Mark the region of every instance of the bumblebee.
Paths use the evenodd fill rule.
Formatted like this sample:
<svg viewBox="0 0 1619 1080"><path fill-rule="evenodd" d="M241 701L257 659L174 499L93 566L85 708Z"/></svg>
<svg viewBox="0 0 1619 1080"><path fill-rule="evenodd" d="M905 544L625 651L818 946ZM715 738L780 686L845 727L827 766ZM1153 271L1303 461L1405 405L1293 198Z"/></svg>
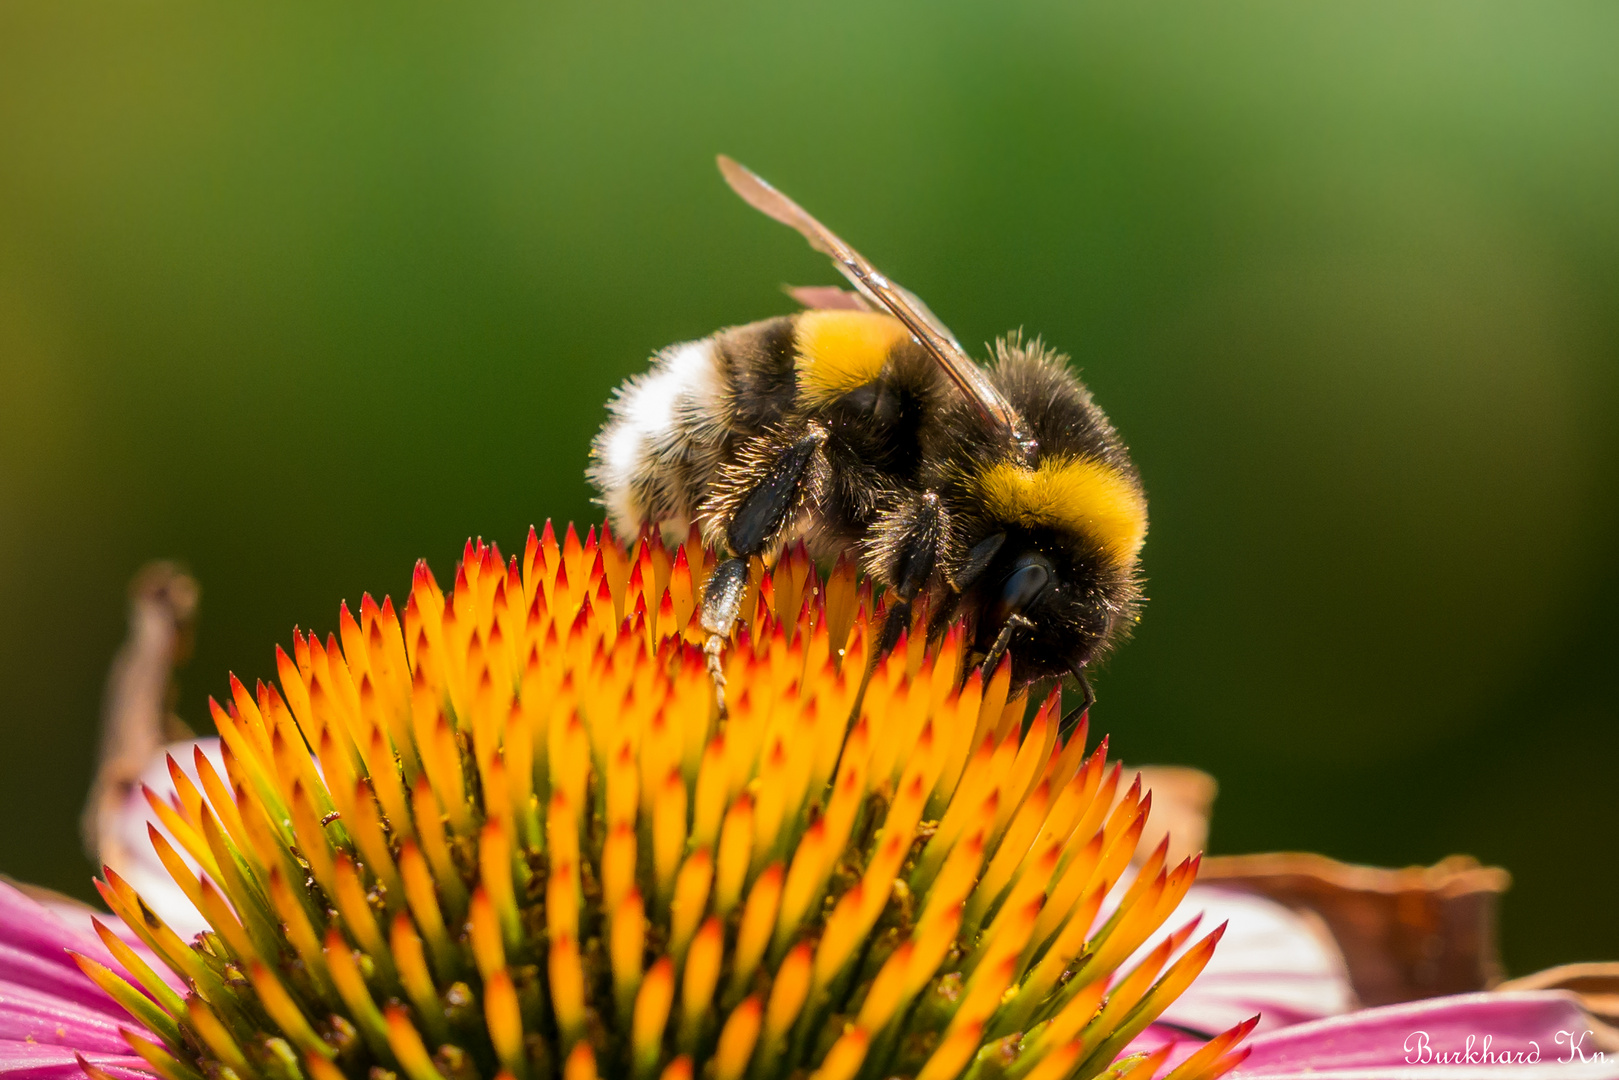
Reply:
<svg viewBox="0 0 1619 1080"><path fill-rule="evenodd" d="M625 381L609 404L610 416L593 442L589 474L615 529L626 535L649 526L684 535L694 521L722 555L707 585L702 612L710 666L723 707L721 652L736 620L752 558L772 559L785 543L802 537L818 559L856 552L865 572L888 590L888 613L873 658L891 650L923 591L931 593L930 633L959 613L967 617L970 662L991 671L1010 650L1014 684L1073 674L1089 707L1094 698L1085 670L1133 625L1140 600L1138 558L1147 529L1146 500L1136 467L1116 431L1062 356L1016 334L996 341L990 366L979 367L927 307L787 197L746 168L721 155L719 170L736 193L753 207L800 232L855 288L793 290L809 310L725 330L659 351L647 372Z"/></svg>

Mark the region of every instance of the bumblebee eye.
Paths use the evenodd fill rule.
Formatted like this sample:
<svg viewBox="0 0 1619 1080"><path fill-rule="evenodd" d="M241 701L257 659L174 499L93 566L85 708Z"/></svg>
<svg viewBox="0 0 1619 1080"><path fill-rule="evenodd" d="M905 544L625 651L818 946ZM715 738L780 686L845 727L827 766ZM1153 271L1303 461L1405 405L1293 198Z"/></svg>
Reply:
<svg viewBox="0 0 1619 1080"><path fill-rule="evenodd" d="M1020 614L1032 604L1046 588L1054 572L1049 561L1037 553L1030 553L1020 557L1003 583L1000 595L993 609L991 624L997 626L1004 625L1012 615Z"/></svg>

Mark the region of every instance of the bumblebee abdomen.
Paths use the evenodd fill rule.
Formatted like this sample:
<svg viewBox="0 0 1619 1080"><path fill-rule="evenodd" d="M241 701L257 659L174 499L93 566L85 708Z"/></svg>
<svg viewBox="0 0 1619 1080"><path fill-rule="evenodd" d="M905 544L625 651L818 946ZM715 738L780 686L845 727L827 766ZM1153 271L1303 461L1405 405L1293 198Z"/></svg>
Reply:
<svg viewBox="0 0 1619 1080"><path fill-rule="evenodd" d="M609 418L593 442L589 478L597 486L614 528L631 535L647 524L661 525L670 534L682 534L698 516L724 465L750 440L789 438L800 422L815 414L834 420L850 412L865 413L855 402L860 390L877 382L896 352L911 341L901 322L889 316L863 311L811 310L719 331L710 337L665 348L655 356L649 370L624 382L609 405ZM873 435L863 414L834 424L834 454L852 439L857 445ZM871 464L878 448L859 446L860 456Z"/></svg>
<svg viewBox="0 0 1619 1080"><path fill-rule="evenodd" d="M808 310L794 317L794 359L802 403L809 408L824 405L877 380L896 349L911 339L904 325L891 316L858 310Z"/></svg>
<svg viewBox="0 0 1619 1080"><path fill-rule="evenodd" d="M731 412L732 380L715 336L673 346L658 352L649 371L626 380L609 404L609 418L593 441L588 477L597 488L613 527L625 535L633 535L645 524L659 524L672 534L688 530L709 480L723 458L732 433Z"/></svg>

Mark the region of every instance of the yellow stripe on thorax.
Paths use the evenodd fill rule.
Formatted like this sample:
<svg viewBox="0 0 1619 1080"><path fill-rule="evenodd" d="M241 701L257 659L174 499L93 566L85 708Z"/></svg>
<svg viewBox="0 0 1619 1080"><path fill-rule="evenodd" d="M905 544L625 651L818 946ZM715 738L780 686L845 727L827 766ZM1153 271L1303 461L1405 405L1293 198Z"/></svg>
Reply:
<svg viewBox="0 0 1619 1080"><path fill-rule="evenodd" d="M1106 555L1120 564L1133 565L1146 536L1147 522L1145 498L1136 482L1105 463L1093 459L1064 457L1043 461L1034 469L1010 463L995 464L979 475L980 491L988 509L1002 521L1027 527L1052 527L1075 531L1095 542Z"/></svg>
<svg viewBox="0 0 1619 1080"><path fill-rule="evenodd" d="M810 310L799 314L795 325L796 365L799 387L810 402L828 401L873 381L879 374L892 349L910 335L903 325L893 317L872 312L837 310Z"/></svg>

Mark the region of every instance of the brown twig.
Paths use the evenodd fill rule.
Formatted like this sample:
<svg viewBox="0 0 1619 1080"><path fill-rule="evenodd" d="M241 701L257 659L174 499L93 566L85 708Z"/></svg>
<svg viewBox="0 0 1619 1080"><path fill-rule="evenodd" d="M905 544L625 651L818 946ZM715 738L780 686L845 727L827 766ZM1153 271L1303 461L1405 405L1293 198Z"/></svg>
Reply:
<svg viewBox="0 0 1619 1080"><path fill-rule="evenodd" d="M154 561L141 568L130 584L129 632L110 667L103 705L101 747L94 781L80 823L87 852L95 862L118 868L126 859L116 828L119 813L142 774L166 743L192 735L175 713L174 670L189 658L200 591L196 581L175 563Z"/></svg>

